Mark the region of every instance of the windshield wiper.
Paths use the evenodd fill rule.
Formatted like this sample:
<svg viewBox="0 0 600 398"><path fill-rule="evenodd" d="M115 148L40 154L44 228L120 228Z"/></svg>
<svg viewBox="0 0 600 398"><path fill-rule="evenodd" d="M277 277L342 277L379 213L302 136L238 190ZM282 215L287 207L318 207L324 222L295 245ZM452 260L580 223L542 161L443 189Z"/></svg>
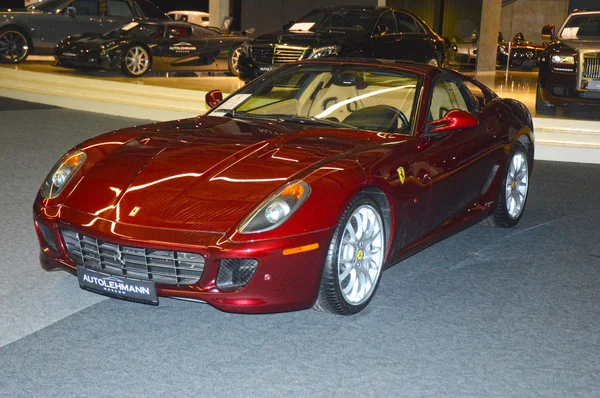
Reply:
<svg viewBox="0 0 600 398"><path fill-rule="evenodd" d="M233 117L237 117L249 119L255 118L258 119L274 120L282 122L292 122L306 124L314 124L332 126L340 128L351 129L355 130L359 128L333 120L327 119L320 119L315 117L284 114L253 114L246 112L229 112L224 116Z"/></svg>

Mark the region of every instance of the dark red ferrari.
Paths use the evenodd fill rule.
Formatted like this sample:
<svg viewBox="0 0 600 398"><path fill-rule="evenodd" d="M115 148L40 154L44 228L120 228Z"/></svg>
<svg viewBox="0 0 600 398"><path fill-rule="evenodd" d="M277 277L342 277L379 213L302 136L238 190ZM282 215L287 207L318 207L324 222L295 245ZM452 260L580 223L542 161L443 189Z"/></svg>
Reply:
<svg viewBox="0 0 600 398"><path fill-rule="evenodd" d="M510 228L519 222L526 202L534 152L532 119L526 107L515 100L498 98L493 92L470 78L448 70L415 64L340 59L303 62L285 66L262 76L222 101L218 91L206 95L213 108L206 116L118 130L83 142L60 159L43 184L34 204L34 220L41 246L41 264L46 270L63 269L77 275L82 288L114 297L157 305L159 296L206 302L219 309L232 312L261 313L313 308L339 314L355 314L367 306L377 289L382 270L425 247L477 222Z"/></svg>

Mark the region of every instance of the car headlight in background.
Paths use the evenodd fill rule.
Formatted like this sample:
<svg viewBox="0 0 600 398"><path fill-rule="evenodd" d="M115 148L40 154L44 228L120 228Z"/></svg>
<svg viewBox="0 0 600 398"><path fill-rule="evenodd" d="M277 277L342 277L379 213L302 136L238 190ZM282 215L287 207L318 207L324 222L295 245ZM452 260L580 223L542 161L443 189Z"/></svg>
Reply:
<svg viewBox="0 0 600 398"><path fill-rule="evenodd" d="M244 221L239 229L240 233L251 233L268 231L273 229L285 222L302 204L306 200L310 193L310 187L305 181L297 181L287 185L281 189L264 202Z"/></svg>
<svg viewBox="0 0 600 398"><path fill-rule="evenodd" d="M248 56L250 53L250 45L248 41L247 41L242 44L241 51L243 54Z"/></svg>
<svg viewBox="0 0 600 398"><path fill-rule="evenodd" d="M42 187L41 193L44 198L53 199L59 195L72 177L80 168L86 160L86 154L79 150L72 150L60 159L58 163L54 167L46 179Z"/></svg>
<svg viewBox="0 0 600 398"><path fill-rule="evenodd" d="M338 55L339 49L340 51L340 46L327 46L325 47L315 48L312 50L312 54L308 57L310 59L321 58L325 57Z"/></svg>
<svg viewBox="0 0 600 398"><path fill-rule="evenodd" d="M575 57L571 55L553 55L551 59L552 63L561 64L574 65L575 61Z"/></svg>
<svg viewBox="0 0 600 398"><path fill-rule="evenodd" d="M500 53L503 55L508 55L508 50L505 45L500 45L499 48Z"/></svg>

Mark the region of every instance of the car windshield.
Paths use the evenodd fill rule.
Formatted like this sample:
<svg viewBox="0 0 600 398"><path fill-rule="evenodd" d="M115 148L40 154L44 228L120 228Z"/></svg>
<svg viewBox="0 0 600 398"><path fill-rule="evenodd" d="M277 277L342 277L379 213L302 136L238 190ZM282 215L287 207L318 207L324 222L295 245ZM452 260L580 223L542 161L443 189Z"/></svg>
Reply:
<svg viewBox="0 0 600 398"><path fill-rule="evenodd" d="M44 0L44 1L32 4L26 8L29 10L33 10L35 9L48 12L54 12L63 8L64 8L65 4L69 3L69 0Z"/></svg>
<svg viewBox="0 0 600 398"><path fill-rule="evenodd" d="M302 17L288 28L289 31L309 31L328 30L332 29L339 30L364 30L368 29L371 21L375 14L375 10L353 9L340 8L333 10L314 10Z"/></svg>
<svg viewBox="0 0 600 398"><path fill-rule="evenodd" d="M228 98L212 111L210 115L249 119L263 119L280 122L302 123L308 125L323 125L328 127L358 129L389 133L410 134L415 114L416 94L420 85L420 77L394 68L379 66L324 64L306 64L283 67L261 77Z"/></svg>
<svg viewBox="0 0 600 398"><path fill-rule="evenodd" d="M129 36L160 37L162 37L164 33L164 25L160 24L147 24L135 22L131 22L114 30L108 32L103 35L106 37L118 37L126 35Z"/></svg>
<svg viewBox="0 0 600 398"><path fill-rule="evenodd" d="M573 15L566 23L561 33L561 37L564 39L589 37L596 38L600 38L600 13L587 14Z"/></svg>

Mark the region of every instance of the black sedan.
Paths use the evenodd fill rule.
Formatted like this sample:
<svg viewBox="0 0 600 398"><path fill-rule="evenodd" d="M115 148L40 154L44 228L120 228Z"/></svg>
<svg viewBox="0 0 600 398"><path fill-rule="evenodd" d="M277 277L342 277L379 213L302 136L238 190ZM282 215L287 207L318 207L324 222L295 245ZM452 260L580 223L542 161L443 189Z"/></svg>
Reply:
<svg viewBox="0 0 600 398"><path fill-rule="evenodd" d="M237 62L242 43L247 39L246 32L226 34L216 32L197 25L184 22L172 21L151 22L147 21L134 21L104 34L96 34L90 33L68 37L56 46L55 55L58 65L81 69L103 69L120 68L124 74L134 77L142 76L151 70L156 71L227 71L238 75Z"/></svg>
<svg viewBox="0 0 600 398"><path fill-rule="evenodd" d="M376 58L409 61L437 66L442 65L445 59L445 44L443 39L430 28L417 16L408 12L384 7L337 6L315 9L295 22L290 22L280 31L260 36L243 46L239 61L240 77L245 80L249 80L282 64L301 60L334 56Z"/></svg>

